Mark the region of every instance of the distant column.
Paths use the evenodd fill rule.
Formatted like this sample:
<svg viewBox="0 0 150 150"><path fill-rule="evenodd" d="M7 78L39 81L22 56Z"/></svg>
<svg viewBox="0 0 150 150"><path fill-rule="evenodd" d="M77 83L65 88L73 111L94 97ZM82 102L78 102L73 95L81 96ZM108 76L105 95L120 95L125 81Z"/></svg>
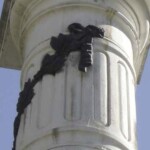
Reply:
<svg viewBox="0 0 150 150"><path fill-rule="evenodd" d="M75 22L84 26L93 25L104 29L105 33L103 38L93 38L93 66L89 67L85 73L78 70L78 66L80 58L80 52L71 52L67 59L62 71L54 75L48 74L43 76L35 85L33 89L34 95L31 102L26 108L21 116L19 131L17 135L16 150L49 150L53 149L58 150L131 150L137 150L136 139L136 133L135 86L137 82L139 74L138 68L141 64L139 54L139 25L135 14L130 5L124 2L110 1L105 2L101 1L76 0L74 1L67 0L59 1L55 0L49 1L38 1L16 0L11 15L11 29L13 37L20 50L24 60L22 71L21 84L23 89L26 82L34 79L34 75L40 70L42 61L46 54L53 55L56 51L50 46L51 36L57 37L60 33L64 34L68 34L67 26Z"/></svg>

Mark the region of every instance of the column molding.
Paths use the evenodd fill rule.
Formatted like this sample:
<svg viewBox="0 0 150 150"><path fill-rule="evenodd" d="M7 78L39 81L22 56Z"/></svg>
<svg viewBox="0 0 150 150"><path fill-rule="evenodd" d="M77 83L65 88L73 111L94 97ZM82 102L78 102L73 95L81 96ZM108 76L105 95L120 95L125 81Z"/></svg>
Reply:
<svg viewBox="0 0 150 150"><path fill-rule="evenodd" d="M83 150L105 149L110 150L137 150L135 130L136 122L135 97L135 86L138 80L140 74L141 66L143 62L143 56L140 54L145 52L148 45L149 31L149 24L147 11L145 5L141 5L141 1L136 2L134 7L132 1L109 0L104 2L103 0L73 0L75 1L67 0L36 0L32 1L24 0L16 0L11 12L10 21L10 27L13 39L18 46L20 52L23 58L21 81L22 90L25 82L30 84L28 88L32 86L32 90L28 89L35 95L30 98L26 92L22 92L23 97L19 107L26 102L26 96L28 105L24 107L23 111L19 115L19 119L21 118L21 125L18 133L17 144L17 150L54 149L59 150L61 146L65 149L71 149L75 150L81 146ZM59 65L57 60L58 56L65 56L60 51L60 45L65 49L64 43L69 41L63 39L65 35L70 39L76 43L69 49L69 54L61 61L64 66L61 71L57 73L52 73L58 68L53 64ZM79 65L82 55L86 57L84 49L90 54L90 63L94 65L89 67L87 72L79 69ZM83 28L79 31L73 30L69 30L68 26L74 23L81 24ZM101 33L97 27L103 28L105 32L103 40L97 33ZM50 45L51 38L55 39L55 44L61 42L59 46L54 46ZM43 63L43 58L47 53L52 55L47 57L51 60ZM91 28L87 28L89 24L96 29L94 33ZM77 44L78 52L72 47ZM56 51L57 57L52 56ZM88 34L87 39L82 38ZM62 43L62 39L66 42ZM61 41L58 37L61 36ZM87 59L82 62L85 63ZM56 62L54 64L50 61ZM49 72L49 65L51 69Z"/></svg>
<svg viewBox="0 0 150 150"><path fill-rule="evenodd" d="M23 58L29 54L24 54L25 48L25 41L27 34L31 30L35 23L45 16L49 16L49 20L53 19L53 15L55 15L55 12L59 13L59 11L63 12L72 9L79 8L94 11L98 14L105 16L105 19L103 19L99 22L97 18L97 23L103 25L107 24L115 27L119 29L123 32L129 37L132 42L134 64L137 75L137 78L140 78L141 67L143 63L143 60L138 59L140 57L147 47L147 43L149 39L149 25L148 14L143 5L141 5L141 2L137 2L135 6L140 8L137 13L132 6L132 2L115 0L113 3L109 1L105 2L101 1L93 1L83 0L79 2L65 0L61 2L56 0L51 0L51 2L45 0L41 1L41 0L36 1L28 2L28 0L16 0L11 12L10 23L11 32L15 43L20 46L18 48ZM66 32L65 26L57 30L59 31L54 31L52 35L51 32L44 37L43 41L56 35L61 32ZM28 52L29 51L33 50L35 45L37 45L42 42L37 40L33 47L28 48ZM75 19L76 23L78 19ZM137 63L137 58L139 61ZM72 22L68 22L68 24L70 23Z"/></svg>

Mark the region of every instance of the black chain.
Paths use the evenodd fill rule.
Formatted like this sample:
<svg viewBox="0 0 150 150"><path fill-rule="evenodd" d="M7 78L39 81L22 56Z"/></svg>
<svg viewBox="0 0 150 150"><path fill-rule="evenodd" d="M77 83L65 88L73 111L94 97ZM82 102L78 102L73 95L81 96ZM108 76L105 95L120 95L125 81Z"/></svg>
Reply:
<svg viewBox="0 0 150 150"><path fill-rule="evenodd" d="M25 83L24 88L22 92L20 92L17 107L17 111L18 113L15 119L14 124L14 139L13 146L12 150L16 150L16 140L18 133L19 128L21 119L21 115L25 112L24 111L31 102L35 94L34 91L34 87L38 82L42 80L43 76L49 74L54 75L62 70L63 66L65 65L65 61L66 61L69 54L74 51L78 51L82 54L80 56L79 67L78 65L79 70L83 72L87 72L87 68L93 64L93 60L92 53L93 53L92 38L103 38L104 36L104 30L100 28L96 27L92 25L88 25L87 27L83 27L80 23L74 23L68 26L68 30L71 34L61 34L60 33L58 37L52 37L50 43L51 47L55 50L55 54L53 55L46 54L43 59L40 70L39 70L33 78L33 80L30 79Z"/></svg>

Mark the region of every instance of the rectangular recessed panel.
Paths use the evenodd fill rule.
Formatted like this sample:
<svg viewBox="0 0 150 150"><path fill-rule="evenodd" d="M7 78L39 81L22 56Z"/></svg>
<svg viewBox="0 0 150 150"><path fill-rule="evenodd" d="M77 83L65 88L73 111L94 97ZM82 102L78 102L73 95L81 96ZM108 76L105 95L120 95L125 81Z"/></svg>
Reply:
<svg viewBox="0 0 150 150"><path fill-rule="evenodd" d="M88 67L88 72L82 74L82 121L84 121L87 125L91 126L93 122L94 118L94 92L93 77L93 66L89 68Z"/></svg>
<svg viewBox="0 0 150 150"><path fill-rule="evenodd" d="M95 52L97 53L94 53L94 67L93 71L94 81L93 80L94 84L94 117L95 121L102 123L103 125L107 125L108 121L108 89L108 81L107 62L107 56L104 54L99 52Z"/></svg>
<svg viewBox="0 0 150 150"><path fill-rule="evenodd" d="M65 119L68 120L72 121L76 120L80 120L81 118L81 108L82 94L81 83L81 72L79 71L77 66L78 66L79 53L74 53L69 56L69 58L68 63L66 68L66 72L65 95Z"/></svg>
<svg viewBox="0 0 150 150"><path fill-rule="evenodd" d="M54 100L54 94L55 92L53 84L54 86L54 77L50 75L46 75L48 76L44 76L41 82L42 82L41 85L41 91L39 91L40 93L39 107L38 118L38 127L40 128L45 127L49 125L52 119L52 104Z"/></svg>
<svg viewBox="0 0 150 150"><path fill-rule="evenodd" d="M129 122L128 118L129 116L129 112L128 108L129 110L128 93L128 73L125 66L123 64L119 63L118 65L119 77L119 89L118 94L119 92L120 109L120 128L123 135L127 140L129 137Z"/></svg>

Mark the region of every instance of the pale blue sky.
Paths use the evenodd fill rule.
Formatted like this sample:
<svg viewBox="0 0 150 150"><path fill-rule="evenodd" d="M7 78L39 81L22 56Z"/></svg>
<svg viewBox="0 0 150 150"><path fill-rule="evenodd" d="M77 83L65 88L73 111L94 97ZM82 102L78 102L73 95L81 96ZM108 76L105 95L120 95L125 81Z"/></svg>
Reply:
<svg viewBox="0 0 150 150"><path fill-rule="evenodd" d="M13 124L14 118L16 114L15 109L16 109L16 105L19 93L20 77L20 72L15 70L1 69L0 70L0 150L11 150L13 137ZM149 82L150 74L150 53L149 55L146 62L146 63L142 77L140 84L137 88L137 95L136 93L137 101L137 126L138 142L139 150L149 150L150 138L149 139L150 129L150 117L149 119L150 113L150 80ZM0 11L2 4L3 0L0 0Z"/></svg>

